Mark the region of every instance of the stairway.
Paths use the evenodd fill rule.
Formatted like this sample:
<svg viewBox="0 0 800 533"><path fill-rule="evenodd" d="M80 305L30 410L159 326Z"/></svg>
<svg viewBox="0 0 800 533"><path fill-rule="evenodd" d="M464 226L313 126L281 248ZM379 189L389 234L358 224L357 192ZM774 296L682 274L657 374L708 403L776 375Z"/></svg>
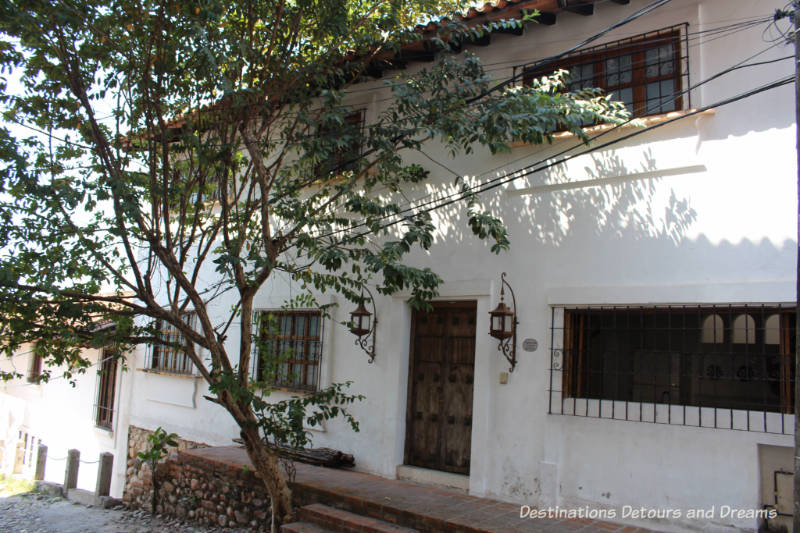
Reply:
<svg viewBox="0 0 800 533"><path fill-rule="evenodd" d="M281 526L281 533L330 533L334 532L345 533L418 533L417 530L404 527L370 517L357 514L318 503L314 503L300 508L298 514L299 521Z"/></svg>

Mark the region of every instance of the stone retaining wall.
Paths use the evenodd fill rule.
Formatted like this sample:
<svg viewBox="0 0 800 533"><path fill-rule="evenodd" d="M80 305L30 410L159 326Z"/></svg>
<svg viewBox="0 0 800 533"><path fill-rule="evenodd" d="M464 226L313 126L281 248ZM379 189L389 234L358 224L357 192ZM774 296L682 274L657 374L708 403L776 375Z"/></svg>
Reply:
<svg viewBox="0 0 800 533"><path fill-rule="evenodd" d="M211 462L179 452L177 460L168 462L168 475L173 480L161 501L164 514L196 520L202 523L222 526L237 527L247 526L257 529L269 530L269 497L263 484L256 476L253 470Z"/></svg>
<svg viewBox="0 0 800 533"><path fill-rule="evenodd" d="M139 461L137 457L137 453L145 451L149 448L147 438L153 431L129 425L128 440L128 448L126 460L126 466L125 485L123 493L123 501L130 507L151 511L152 493L152 474L150 466L146 464L141 465L141 468L137 468ZM161 463L176 460L178 451L203 447L208 447L208 445L179 438L177 448ZM162 475L158 480L168 479Z"/></svg>
<svg viewBox="0 0 800 533"><path fill-rule="evenodd" d="M215 526L245 528L269 531L269 499L265 488L253 470L209 461L182 452L189 449L208 446L204 444L181 440L177 450L156 467L159 483L156 513ZM128 467L123 500L131 507L150 510L152 498L152 473L146 464L136 471L136 453L147 448L146 436L152 432L131 426L129 433Z"/></svg>

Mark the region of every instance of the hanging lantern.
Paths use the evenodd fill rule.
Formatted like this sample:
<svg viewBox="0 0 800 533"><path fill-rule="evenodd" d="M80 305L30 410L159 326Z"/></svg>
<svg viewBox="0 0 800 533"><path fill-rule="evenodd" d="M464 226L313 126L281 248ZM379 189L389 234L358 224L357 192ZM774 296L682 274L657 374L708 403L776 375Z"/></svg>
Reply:
<svg viewBox="0 0 800 533"><path fill-rule="evenodd" d="M365 307L362 301L356 309L350 313L351 315L351 326L350 331L359 338L370 332L371 328L371 314Z"/></svg>
<svg viewBox="0 0 800 533"><path fill-rule="evenodd" d="M500 301L495 309L490 312L490 335L499 340L498 350L505 356L510 365L510 372L513 372L516 364L516 327L518 323L516 315L516 307L515 296L512 288L505 280L506 272L501 273L501 284ZM509 308L504 301L505 287L508 287L511 296L513 308Z"/></svg>
<svg viewBox="0 0 800 533"><path fill-rule="evenodd" d="M501 296L501 301L494 310L490 312L491 317L490 322L490 335L495 338L502 340L512 337L514 324L515 314L503 301Z"/></svg>
<svg viewBox="0 0 800 533"><path fill-rule="evenodd" d="M365 306L363 296L356 310L351 312L350 331L357 337L355 344L359 346L366 352L369 357L369 363L373 362L376 355L375 349L376 343L376 335L377 317L374 299L368 289L365 288L369 294L369 299L372 305L373 312L368 311Z"/></svg>

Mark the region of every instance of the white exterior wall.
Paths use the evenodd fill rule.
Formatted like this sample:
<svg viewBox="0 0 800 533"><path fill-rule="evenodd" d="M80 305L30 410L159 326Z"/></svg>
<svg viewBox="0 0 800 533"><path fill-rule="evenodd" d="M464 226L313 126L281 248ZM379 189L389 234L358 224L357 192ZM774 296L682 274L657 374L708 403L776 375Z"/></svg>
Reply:
<svg viewBox="0 0 800 533"><path fill-rule="evenodd" d="M67 451L76 448L81 453L77 488L94 491L96 487L99 454L109 452L114 455L114 473L112 477L111 496L120 498L123 492L127 446L127 402L123 401L128 394L129 372L122 371L123 359L118 360L115 393L115 409L111 431L95 425L99 362L102 358L102 350L88 349L82 354L91 364L84 373L73 375L74 386L63 375L64 368L51 369L51 381L42 384L28 383L26 377L0 383L0 438L3 442L4 451L0 472L11 474L14 464L14 452L20 431L26 432L49 447L44 480L59 483L64 483ZM32 357L32 345L24 345L13 357L0 359L0 368L5 371L16 371L27 377ZM25 474L33 476L37 452L34 447L30 469L25 469Z"/></svg>
<svg viewBox="0 0 800 533"><path fill-rule="evenodd" d="M440 298L478 301L470 493L533 505L637 506L687 509L726 505L743 509L760 509L757 444L791 445L792 437L749 432L548 415L551 306L577 304L769 303L794 301L797 199L792 87L788 86L641 135L483 195L483 201L507 222L513 244L510 252L496 256L467 229L465 207L456 204L434 214L438 239L430 253L415 253L411 263L431 267L445 279ZM352 391L368 398L352 408L362 427L357 435L338 420L315 432L314 446L331 446L355 454L358 469L392 478L403 460L411 313L404 295L378 299L377 359L370 365L346 328L330 320L325 325L321 384L353 380ZM162 426L188 440L228 445L239 432L223 409L201 398L208 392L201 379L169 376L131 371L130 423L147 429ZM635 0L628 7L600 1L592 17L561 13L555 26L529 28L523 37L497 36L487 48L472 48L488 64L519 64L562 51L646 4ZM690 33L771 12L785 3L735 0L677 0L602 39L607 42L688 21ZM520 339L537 338L540 348L531 354L518 348L519 365L504 386L497 377L508 368L488 333L488 311L496 305L502 271L516 291ZM690 44L690 79L693 84L770 46L761 39L761 26L707 43L693 38ZM510 154L492 156L486 151L453 160L442 150L430 145L425 151L460 174L486 180L497 167L516 168L551 155L577 141L562 140L551 146L515 148ZM692 107L707 105L792 73L791 61L736 71L692 92ZM256 308L278 308L292 290L280 279L261 290ZM386 97L388 92L354 92L350 101L367 106L366 123L374 122L378 110L369 104ZM423 158L409 155L449 185L453 177ZM654 170L670 170L667 176L643 179L613 178ZM773 59L793 52L782 44L755 60ZM755 520L719 520L716 525L755 528ZM227 338L232 354L239 343L235 326ZM602 186L569 183L609 177ZM145 350L138 350L133 368L144 367ZM435 188L429 185L408 195L419 199ZM336 321L347 320L348 304L337 311ZM536 186L562 184L557 190L536 191ZM510 68L493 72L499 78L511 74ZM219 302L221 313L230 308L228 300Z"/></svg>

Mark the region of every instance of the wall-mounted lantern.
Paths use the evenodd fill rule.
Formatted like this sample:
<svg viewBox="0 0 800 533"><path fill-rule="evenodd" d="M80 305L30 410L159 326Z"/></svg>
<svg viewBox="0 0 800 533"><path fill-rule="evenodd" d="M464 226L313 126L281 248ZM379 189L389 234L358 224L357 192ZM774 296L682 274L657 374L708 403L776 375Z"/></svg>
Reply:
<svg viewBox="0 0 800 533"><path fill-rule="evenodd" d="M366 352L369 357L369 363L373 362L376 355L375 349L375 345L377 318L374 299L371 293L367 290L373 311L372 313L365 308L363 296L356 310L351 312L350 331L357 337L355 344L359 346Z"/></svg>
<svg viewBox="0 0 800 533"><path fill-rule="evenodd" d="M504 271L501 275L501 284L500 301L495 309L490 312L490 335L499 340L498 350L502 352L510 364L509 372L513 372L516 364L516 332L518 321L516 315L516 307L515 296L512 288L505 279L506 274ZM507 286L511 294L512 302L512 308L509 308L504 302L504 290Z"/></svg>

